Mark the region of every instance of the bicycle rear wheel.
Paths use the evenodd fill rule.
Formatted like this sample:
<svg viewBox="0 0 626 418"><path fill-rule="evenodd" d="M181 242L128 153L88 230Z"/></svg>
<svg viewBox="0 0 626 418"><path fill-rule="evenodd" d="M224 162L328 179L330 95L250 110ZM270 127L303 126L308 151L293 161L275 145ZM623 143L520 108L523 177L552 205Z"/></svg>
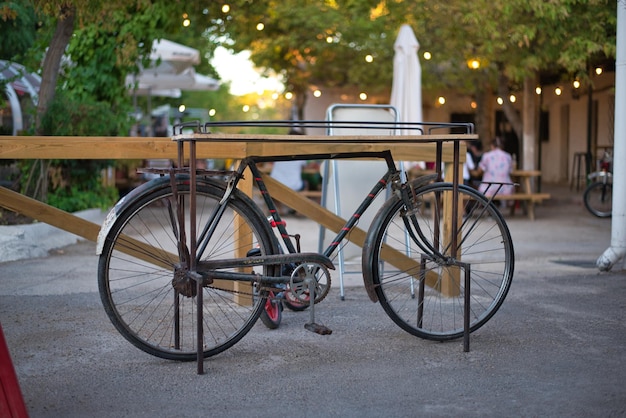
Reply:
<svg viewBox="0 0 626 418"><path fill-rule="evenodd" d="M440 341L458 338L463 335L464 303L464 271L453 262L460 261L470 266L470 331L474 331L486 323L503 303L511 284L514 268L514 249L508 228L498 209L481 194L466 186L459 185L458 254L451 254L450 242L452 234L449 225L451 219L450 204L453 191L452 183L436 183L418 189L410 210L399 197L391 198L380 210L367 235L363 258L364 277L373 286L376 295L387 315L405 331L422 338Z"/></svg>
<svg viewBox="0 0 626 418"><path fill-rule="evenodd" d="M585 190L583 198L585 206L592 215L603 218L612 216L612 183L597 182L589 185Z"/></svg>
<svg viewBox="0 0 626 418"><path fill-rule="evenodd" d="M177 244L177 225L172 192L169 182L162 182L154 190L141 194L120 212L108 233L99 259L98 276L99 291L106 313L119 332L136 347L154 356L175 360L188 361L197 359L197 309L195 281L184 277L186 261L179 256ZM255 323L266 303L267 291L253 288L249 283L217 281L203 288L203 317L204 357L220 353L240 340ZM271 232L264 217L249 198L236 190L227 202L225 211L215 226L202 257L203 260L243 257L249 249L258 247L262 254L272 254L274 250ZM203 181L197 187L197 231L200 233L225 193L220 183ZM187 233L187 248L189 248L189 186L180 182L178 186L178 193L184 207ZM267 266L265 273L272 275Z"/></svg>

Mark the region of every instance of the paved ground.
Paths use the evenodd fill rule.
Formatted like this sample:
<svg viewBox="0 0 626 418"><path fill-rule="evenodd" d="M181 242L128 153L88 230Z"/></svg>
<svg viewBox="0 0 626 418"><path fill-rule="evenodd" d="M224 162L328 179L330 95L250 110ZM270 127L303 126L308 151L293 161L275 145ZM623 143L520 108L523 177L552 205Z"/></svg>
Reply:
<svg viewBox="0 0 626 418"><path fill-rule="evenodd" d="M393 324L378 305L369 301L356 274L347 281L346 301L340 301L337 288L318 308L320 320L334 330L332 336L320 336L303 330L309 314L286 311L280 328L272 332L259 323L248 336L228 351L205 362L206 375L197 376L194 363L177 363L154 358L134 348L114 330L103 310L97 293L95 244L84 242L53 250L45 257L0 263L0 318L31 417L258 416L350 417L491 416L626 417L626 273L617 266L612 273L599 273L594 262L610 243L610 221L594 218L585 212L578 195L564 188L549 188L555 198L538 208L535 223L520 216L507 218L516 247L516 272L511 292L498 314L471 337L471 352L463 353L462 342L434 343L414 338ZM318 228L303 220L292 220L289 226L305 236L305 245L314 245Z"/></svg>

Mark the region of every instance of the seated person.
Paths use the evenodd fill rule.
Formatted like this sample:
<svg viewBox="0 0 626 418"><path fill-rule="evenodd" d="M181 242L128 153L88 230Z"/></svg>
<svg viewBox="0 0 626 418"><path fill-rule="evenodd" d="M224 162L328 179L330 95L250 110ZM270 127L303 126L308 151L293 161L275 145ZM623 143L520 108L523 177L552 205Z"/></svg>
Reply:
<svg viewBox="0 0 626 418"><path fill-rule="evenodd" d="M271 172L271 177L296 191L303 191L305 184L302 178L302 170L307 164L307 162L303 160L298 160L294 161L278 161L274 162Z"/></svg>
<svg viewBox="0 0 626 418"><path fill-rule="evenodd" d="M491 150L483 154L477 169L472 174L478 176L482 176L482 182L478 189L487 196L492 196L496 193L503 195L509 195L513 193L514 189L510 175L513 167L511 155L502 149L502 141L498 136L491 142ZM507 183L500 188L500 184L488 184L491 183Z"/></svg>

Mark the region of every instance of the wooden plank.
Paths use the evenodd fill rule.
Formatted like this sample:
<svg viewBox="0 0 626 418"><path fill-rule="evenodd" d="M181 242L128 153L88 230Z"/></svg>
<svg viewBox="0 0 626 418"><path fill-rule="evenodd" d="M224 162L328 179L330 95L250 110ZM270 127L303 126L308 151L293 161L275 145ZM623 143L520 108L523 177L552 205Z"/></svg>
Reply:
<svg viewBox="0 0 626 418"><path fill-rule="evenodd" d="M160 137L77 137L55 136L46 137L38 136L27 137L21 136L0 136L0 159L177 159L177 143L168 138ZM243 158L246 154L246 145L243 141L234 143L222 143L218 146L207 143L198 144L197 158Z"/></svg>
<svg viewBox="0 0 626 418"><path fill-rule="evenodd" d="M322 225L333 232L338 233L345 224L346 221L325 208L298 193L267 175L263 175L263 180L270 194L274 198L282 202L311 219ZM385 260L399 269L413 275L415 279L419 280L420 268L420 263L403 253L384 244L381 250L381 257ZM366 235L366 231L355 226L347 236L346 239L362 248L364 246ZM439 288L439 278L437 274L432 272L427 272L426 284L433 288Z"/></svg>
<svg viewBox="0 0 626 418"><path fill-rule="evenodd" d="M529 200L538 201L550 199L551 195L547 193L513 193L515 194L505 195L500 194L493 197L494 200Z"/></svg>
<svg viewBox="0 0 626 418"><path fill-rule="evenodd" d="M84 238L91 241L96 241L101 226L59 209L53 207L0 186L0 198L1 206L54 226Z"/></svg>
<svg viewBox="0 0 626 418"><path fill-rule="evenodd" d="M159 137L94 137L42 136L0 136L0 159L177 159L177 143L169 138ZM292 141L266 142L255 140L255 136L248 135L246 140L234 138L227 141L197 143L197 158L232 158L239 159L249 156L282 156L300 154L312 154L369 151L374 152L391 150L397 160L435 161L435 145L431 143L409 143L403 141L384 143L368 143L367 139L374 140L379 137L363 137L363 143L344 142L328 143L313 142L315 138L330 138L328 137L302 136L297 140L290 137ZM443 144L443 162L453 162L452 142ZM464 161L465 153L460 152L460 160Z"/></svg>

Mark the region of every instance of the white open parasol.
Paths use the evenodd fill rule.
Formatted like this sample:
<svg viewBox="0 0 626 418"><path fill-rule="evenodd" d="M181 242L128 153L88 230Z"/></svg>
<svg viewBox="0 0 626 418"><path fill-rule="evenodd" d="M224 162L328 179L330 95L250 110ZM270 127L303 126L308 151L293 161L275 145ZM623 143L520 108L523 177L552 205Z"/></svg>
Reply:
<svg viewBox="0 0 626 418"><path fill-rule="evenodd" d="M167 40L154 41L150 56L151 64L146 68L142 68L138 74L130 75L126 77L126 84L131 92L136 95L180 97L180 90L193 91L207 91L216 90L219 86L218 81L207 76L196 73L193 67L201 61L199 51L193 48Z"/></svg>

